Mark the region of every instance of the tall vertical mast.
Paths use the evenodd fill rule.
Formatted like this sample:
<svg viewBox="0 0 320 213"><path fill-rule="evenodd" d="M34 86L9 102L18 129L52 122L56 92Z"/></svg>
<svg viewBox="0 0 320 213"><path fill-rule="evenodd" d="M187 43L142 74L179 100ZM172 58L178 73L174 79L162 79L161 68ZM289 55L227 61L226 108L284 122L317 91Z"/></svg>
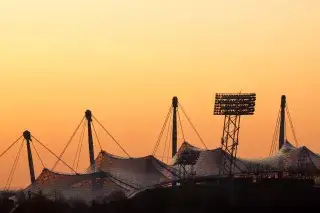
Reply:
<svg viewBox="0 0 320 213"><path fill-rule="evenodd" d="M285 141L285 116L286 100L286 96L284 95L282 95L281 100L281 104L280 125L279 142L279 148L280 150L283 145Z"/></svg>
<svg viewBox="0 0 320 213"><path fill-rule="evenodd" d="M173 113L173 118L172 135L172 157L174 157L177 152L177 113L178 103L178 99L177 97L173 97L172 101Z"/></svg>
<svg viewBox="0 0 320 213"><path fill-rule="evenodd" d="M94 153L93 142L92 129L91 125L92 119L92 114L90 110L86 110L85 115L86 118L88 122L88 137L89 151L90 165L93 169L94 167L95 162L94 159Z"/></svg>
<svg viewBox="0 0 320 213"><path fill-rule="evenodd" d="M26 130L27 131L23 132L23 135L26 141L27 145L27 149L28 157L29 167L31 183L32 185L35 181L35 177L33 161L32 154L31 150L30 141L32 141L31 137L31 133L30 132Z"/></svg>

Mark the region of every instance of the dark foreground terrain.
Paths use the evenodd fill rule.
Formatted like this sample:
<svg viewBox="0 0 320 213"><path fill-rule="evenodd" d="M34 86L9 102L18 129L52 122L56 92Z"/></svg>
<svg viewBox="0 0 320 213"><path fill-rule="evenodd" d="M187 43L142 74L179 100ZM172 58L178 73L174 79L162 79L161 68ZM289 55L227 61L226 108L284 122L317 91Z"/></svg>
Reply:
<svg viewBox="0 0 320 213"><path fill-rule="evenodd" d="M182 186L171 188L161 188L149 190L140 193L131 199L126 199L118 197L118 200L107 204L98 204L86 205L79 201L68 202L47 200L43 197L36 197L30 200L22 201L20 205L11 212L18 213L91 213L106 213L111 212L116 213L149 212L157 212L161 213L172 212L232 212L240 210L247 212L299 212L318 211L320 204L320 188L313 187L310 182L288 181L283 181L279 180L275 181L265 181L254 183L244 180L240 180L231 185L227 184L208 183L204 184L187 184ZM3 213L10 212L13 207L13 203L7 200L1 203L0 212Z"/></svg>

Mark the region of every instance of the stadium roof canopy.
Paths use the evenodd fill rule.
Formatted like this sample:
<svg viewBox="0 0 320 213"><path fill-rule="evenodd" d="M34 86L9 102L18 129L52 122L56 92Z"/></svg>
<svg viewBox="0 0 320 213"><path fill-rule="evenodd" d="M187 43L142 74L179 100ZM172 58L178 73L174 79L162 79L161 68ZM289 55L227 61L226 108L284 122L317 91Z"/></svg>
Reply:
<svg viewBox="0 0 320 213"><path fill-rule="evenodd" d="M49 170L45 168L42 172L38 177L35 182L26 188L24 192L28 193L28 191L38 194L40 193L48 197L61 196L68 199L73 198L82 199L80 200L90 201L94 198L99 197L104 197L109 195L113 192L117 191L121 191L128 194L135 190L135 188L113 177L105 172L98 172L86 174L66 174L54 172Z"/></svg>
<svg viewBox="0 0 320 213"><path fill-rule="evenodd" d="M149 155L144 157L134 158L125 158L113 155L104 151L101 151L95 161L95 171L101 171L106 172L110 174L114 177L138 188L142 188L154 185L171 180L178 179L179 177L178 171L172 167L162 162L153 156ZM90 167L89 170L93 171Z"/></svg>
<svg viewBox="0 0 320 213"><path fill-rule="evenodd" d="M253 159L237 158L235 166L234 174L269 172L299 172L318 173L320 170L320 156L312 152L311 150L304 146L298 147L293 146L290 142L286 141L280 150L271 156L258 159ZM207 176L218 175L220 166L224 156L230 157L227 153L220 148L209 150L204 150L194 146L184 141L173 160L173 166L178 169L182 165L188 165L189 170L193 165L193 170L196 174L196 176Z"/></svg>

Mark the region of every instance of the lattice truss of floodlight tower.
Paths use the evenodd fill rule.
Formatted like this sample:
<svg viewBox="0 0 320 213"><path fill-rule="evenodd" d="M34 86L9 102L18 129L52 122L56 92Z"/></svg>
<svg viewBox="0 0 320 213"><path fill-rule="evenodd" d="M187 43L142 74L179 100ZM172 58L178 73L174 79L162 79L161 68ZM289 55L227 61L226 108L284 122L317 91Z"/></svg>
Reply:
<svg viewBox="0 0 320 213"><path fill-rule="evenodd" d="M224 115L224 123L222 136L221 140L222 158L221 163L219 169L219 174L223 175L227 174L231 177L234 171L237 153L237 149L239 142L239 137L240 121L241 115L254 115L255 109L256 93L217 93L215 99L214 111L214 115Z"/></svg>

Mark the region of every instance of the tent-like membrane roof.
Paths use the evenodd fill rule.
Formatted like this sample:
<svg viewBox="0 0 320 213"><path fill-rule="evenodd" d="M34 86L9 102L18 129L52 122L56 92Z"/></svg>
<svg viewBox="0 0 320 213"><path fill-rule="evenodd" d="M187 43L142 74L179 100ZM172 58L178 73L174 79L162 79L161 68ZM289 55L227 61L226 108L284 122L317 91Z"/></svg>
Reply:
<svg viewBox="0 0 320 213"><path fill-rule="evenodd" d="M268 157L263 158L254 160L246 160L248 167L248 172L269 172L267 171L276 172L280 171L287 172L304 172L315 173L319 172L320 168L320 157L305 146L300 147L296 147L287 141L286 141L280 150L273 155Z"/></svg>
<svg viewBox="0 0 320 213"><path fill-rule="evenodd" d="M197 147L196 147L185 141L184 141L177 152L172 161L172 165L174 166L179 164L188 165L195 165L199 156L199 154L205 149L201 149Z"/></svg>
<svg viewBox="0 0 320 213"><path fill-rule="evenodd" d="M179 178L178 171L172 167L162 162L153 156L149 155L144 157L134 158L125 158L113 155L104 151L101 151L96 159L95 171L101 171L106 172L110 174L114 177L123 181L138 188L142 188L154 185L171 180L177 179ZM88 171L93 170L90 167Z"/></svg>
<svg viewBox="0 0 320 213"><path fill-rule="evenodd" d="M105 151L101 151L95 160L95 168L89 167L86 174L63 174L44 169L34 183L27 187L24 191L29 191L37 193L41 190L44 195L52 196L56 193L62 194L66 198L75 197L89 201L96 197L106 196L115 191L121 191L128 195L137 190L163 183L180 178L181 166L192 168L195 175L201 177L218 175L220 166L224 156L230 157L227 153L220 148L209 150L201 149L192 145L185 141L179 149L172 162L172 166L166 164L151 155L137 158L125 158L113 155ZM320 156L314 153L305 146L299 147L295 147L287 141L274 155L259 159L242 159L237 156L234 174L265 172L274 172L283 171L294 172L301 171L314 173L320 171Z"/></svg>
<svg viewBox="0 0 320 213"><path fill-rule="evenodd" d="M320 171L320 156L314 153L305 146L297 147L293 146L290 142L286 141L280 150L271 156L259 159L246 159L237 157L235 167L234 174L265 172L276 172L280 171L295 172L305 171L303 172L315 173ZM175 168L179 168L179 165L193 165L196 176L210 176L219 174L219 168L224 156L229 157L227 153L220 148L209 150L204 150L194 146L184 141L173 160L173 164Z"/></svg>
<svg viewBox="0 0 320 213"><path fill-rule="evenodd" d="M84 200L89 201L96 197L106 196L110 194L115 191L121 191L127 194L131 193L135 188L113 177L105 172L98 172L86 174L66 174L54 172L49 170L45 168L42 172L38 177L34 183L27 187L24 191L25 192L41 193L49 197L58 194L62 195L66 198L75 198Z"/></svg>

